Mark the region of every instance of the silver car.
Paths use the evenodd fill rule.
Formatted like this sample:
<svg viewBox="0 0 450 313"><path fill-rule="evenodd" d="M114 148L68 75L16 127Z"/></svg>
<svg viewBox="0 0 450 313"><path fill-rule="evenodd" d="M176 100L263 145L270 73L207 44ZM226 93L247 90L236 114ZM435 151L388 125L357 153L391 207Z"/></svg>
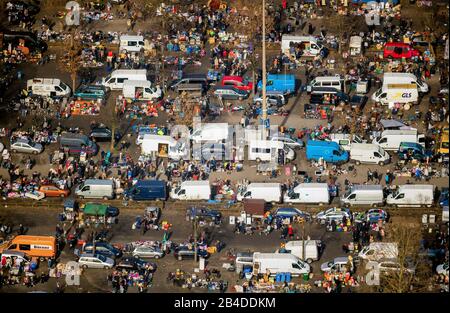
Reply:
<svg viewBox="0 0 450 313"><path fill-rule="evenodd" d="M43 147L41 144L33 142L32 140L28 139L18 139L18 140L11 144L11 148L10 148L14 153L19 152L37 154L41 153L43 151Z"/></svg>
<svg viewBox="0 0 450 313"><path fill-rule="evenodd" d="M114 266L115 262L113 259L104 256L99 254L82 254L79 259L78 262L81 267L85 269L88 268L97 268L110 269Z"/></svg>
<svg viewBox="0 0 450 313"><path fill-rule="evenodd" d="M148 246L141 246L135 248L132 253L133 256L143 258L153 258L158 259L164 256L164 252L160 249L158 247Z"/></svg>

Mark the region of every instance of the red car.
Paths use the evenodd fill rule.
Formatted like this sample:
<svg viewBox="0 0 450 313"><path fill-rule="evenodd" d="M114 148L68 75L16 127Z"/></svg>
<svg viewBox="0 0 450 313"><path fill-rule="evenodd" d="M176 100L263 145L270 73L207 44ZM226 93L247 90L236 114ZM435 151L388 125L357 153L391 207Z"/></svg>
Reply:
<svg viewBox="0 0 450 313"><path fill-rule="evenodd" d="M410 58L417 57L421 54L420 53L419 51L411 47L411 45L405 43L397 42L389 42L391 43L386 43L384 49L383 54L384 58L388 58L399 59L404 58L408 59Z"/></svg>
<svg viewBox="0 0 450 313"><path fill-rule="evenodd" d="M253 88L253 83L239 76L224 76L221 81L221 86L232 86L236 88L236 89L243 90L249 92L251 92Z"/></svg>

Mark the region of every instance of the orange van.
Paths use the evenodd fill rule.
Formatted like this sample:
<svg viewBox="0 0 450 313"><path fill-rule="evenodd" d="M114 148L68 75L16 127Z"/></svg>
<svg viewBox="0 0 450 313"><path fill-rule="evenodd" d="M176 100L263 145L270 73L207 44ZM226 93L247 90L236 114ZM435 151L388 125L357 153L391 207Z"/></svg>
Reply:
<svg viewBox="0 0 450 313"><path fill-rule="evenodd" d="M10 242L3 244L0 248L0 253L4 250L8 250L19 251L24 252L27 256L32 257L37 257L43 260L48 258L55 257L56 253L56 238L52 236L41 236L21 235L13 238Z"/></svg>

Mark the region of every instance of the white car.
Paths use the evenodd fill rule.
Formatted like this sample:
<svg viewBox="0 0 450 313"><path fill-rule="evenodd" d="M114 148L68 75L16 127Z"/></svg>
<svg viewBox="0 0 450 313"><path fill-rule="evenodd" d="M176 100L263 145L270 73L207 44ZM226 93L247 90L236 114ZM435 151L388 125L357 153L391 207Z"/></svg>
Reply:
<svg viewBox="0 0 450 313"><path fill-rule="evenodd" d="M330 208L330 209L320 212L315 216L315 219L322 224L324 223L328 220L334 220L338 222L342 221L342 220L344 216L348 218L350 218L350 214L348 211L340 209L341 208Z"/></svg>
<svg viewBox="0 0 450 313"><path fill-rule="evenodd" d="M448 262L446 263L441 264L436 267L436 271L438 274L447 275L448 277L449 273L449 264Z"/></svg>
<svg viewBox="0 0 450 313"><path fill-rule="evenodd" d="M96 268L111 269L114 265L115 263L113 259L104 256L99 254L82 254L79 259L78 262L81 267L85 269L88 268Z"/></svg>
<svg viewBox="0 0 450 313"><path fill-rule="evenodd" d="M277 141L282 142L287 146L293 149L300 149L304 147L304 144L302 140L297 141L289 137L281 135L273 135L275 136L271 136L270 139L272 141Z"/></svg>
<svg viewBox="0 0 450 313"><path fill-rule="evenodd" d="M43 147L41 144L33 142L32 140L28 139L18 139L18 140L11 144L10 150L15 153L19 152L37 154L41 153L43 151Z"/></svg>
<svg viewBox="0 0 450 313"><path fill-rule="evenodd" d="M150 246L138 246L133 250L132 254L134 257L145 258L153 258L158 259L164 256L164 252L159 249L158 247Z"/></svg>
<svg viewBox="0 0 450 313"><path fill-rule="evenodd" d="M322 272L343 272L345 268L346 269L348 261L348 257L337 257L332 260L333 261L323 263L320 268Z"/></svg>

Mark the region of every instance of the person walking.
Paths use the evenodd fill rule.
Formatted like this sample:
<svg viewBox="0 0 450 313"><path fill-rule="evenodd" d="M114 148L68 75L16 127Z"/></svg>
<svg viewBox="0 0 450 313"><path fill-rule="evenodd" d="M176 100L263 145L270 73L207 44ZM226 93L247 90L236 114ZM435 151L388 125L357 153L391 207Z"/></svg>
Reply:
<svg viewBox="0 0 450 313"><path fill-rule="evenodd" d="M367 179L368 183L369 181L373 181L373 174L371 170L369 169L367 172Z"/></svg>
<svg viewBox="0 0 450 313"><path fill-rule="evenodd" d="M292 240L294 236L294 230L291 224L289 224L287 229L288 235L290 240Z"/></svg>
<svg viewBox="0 0 450 313"><path fill-rule="evenodd" d="M391 182L391 179L390 172L388 169L385 175L385 182L387 186L389 186Z"/></svg>

